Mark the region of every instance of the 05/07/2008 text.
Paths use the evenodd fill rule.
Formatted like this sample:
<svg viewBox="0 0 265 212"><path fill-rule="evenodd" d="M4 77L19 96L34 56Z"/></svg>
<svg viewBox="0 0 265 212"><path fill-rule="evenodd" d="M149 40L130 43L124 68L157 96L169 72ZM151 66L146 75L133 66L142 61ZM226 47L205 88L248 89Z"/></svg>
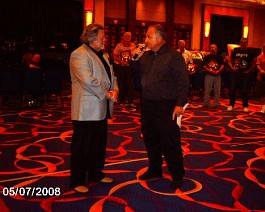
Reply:
<svg viewBox="0 0 265 212"><path fill-rule="evenodd" d="M4 187L1 193L5 196L18 196L16 195L25 196L59 196L61 193L61 191L59 187L21 187Z"/></svg>

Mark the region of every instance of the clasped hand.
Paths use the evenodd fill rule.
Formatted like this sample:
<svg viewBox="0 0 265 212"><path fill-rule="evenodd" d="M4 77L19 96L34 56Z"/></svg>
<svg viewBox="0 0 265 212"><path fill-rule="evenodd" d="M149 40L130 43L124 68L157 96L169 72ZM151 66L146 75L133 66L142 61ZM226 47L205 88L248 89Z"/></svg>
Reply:
<svg viewBox="0 0 265 212"><path fill-rule="evenodd" d="M116 90L111 90L107 92L107 99L108 99L114 102L117 102L118 98L118 91Z"/></svg>
<svg viewBox="0 0 265 212"><path fill-rule="evenodd" d="M183 107L179 106L175 106L172 116L172 120L175 120L178 116L183 115L184 111L183 112Z"/></svg>

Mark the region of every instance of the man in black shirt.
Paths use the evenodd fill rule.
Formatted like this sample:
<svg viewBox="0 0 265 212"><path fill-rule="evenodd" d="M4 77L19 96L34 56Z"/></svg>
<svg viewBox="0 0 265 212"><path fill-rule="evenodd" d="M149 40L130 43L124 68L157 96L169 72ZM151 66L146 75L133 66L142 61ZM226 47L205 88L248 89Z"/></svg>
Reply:
<svg viewBox="0 0 265 212"><path fill-rule="evenodd" d="M247 113L248 111L249 113L248 106L248 100L249 78L249 74L254 70L255 66L255 58L247 46L247 40L246 38L242 38L240 42L240 48L235 48L233 51L231 55L231 59L228 63L229 66L232 72L231 75L230 99L230 104L228 108L226 109L229 111L233 111L235 103L237 89L238 91L239 87L242 91L242 97L243 111Z"/></svg>
<svg viewBox="0 0 265 212"><path fill-rule="evenodd" d="M204 83L204 102L203 107L206 108L210 106L210 96L212 88L213 86L214 90L214 103L213 107L218 109L219 105L220 98L221 82L221 72L224 68L224 63L223 58L221 55L217 54L218 49L216 44L211 44L210 47L210 54L206 55L204 59L203 64L204 64L203 69L204 69L206 73Z"/></svg>
<svg viewBox="0 0 265 212"><path fill-rule="evenodd" d="M142 53L139 48L135 51L142 56L138 62L142 86L142 112L141 127L149 161L149 166L147 171L138 178L141 180L148 180L162 177L162 165L163 161L162 156L163 154L167 164L169 172L172 178L171 187L175 189L180 187L184 176L184 169L179 127L176 123L176 118L183 114L183 107L186 102L188 94L189 86L188 74L184 60L181 54L166 44L166 36L163 28L158 24L149 26L146 36L145 42L149 50Z"/></svg>

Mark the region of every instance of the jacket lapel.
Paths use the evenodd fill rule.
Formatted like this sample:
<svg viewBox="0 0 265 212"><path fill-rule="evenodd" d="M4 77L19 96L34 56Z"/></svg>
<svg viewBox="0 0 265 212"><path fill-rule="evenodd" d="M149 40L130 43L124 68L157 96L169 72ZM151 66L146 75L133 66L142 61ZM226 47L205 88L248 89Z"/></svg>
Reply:
<svg viewBox="0 0 265 212"><path fill-rule="evenodd" d="M89 53L93 58L94 59L96 64L97 64L96 67L99 66L99 70L96 71L100 71L104 77L105 78L109 80L109 78L106 71L104 66L102 62L98 56L85 44L83 44ZM106 58L104 57L106 56L103 56L106 61L107 61L107 62L109 66L109 64L108 60L106 60Z"/></svg>

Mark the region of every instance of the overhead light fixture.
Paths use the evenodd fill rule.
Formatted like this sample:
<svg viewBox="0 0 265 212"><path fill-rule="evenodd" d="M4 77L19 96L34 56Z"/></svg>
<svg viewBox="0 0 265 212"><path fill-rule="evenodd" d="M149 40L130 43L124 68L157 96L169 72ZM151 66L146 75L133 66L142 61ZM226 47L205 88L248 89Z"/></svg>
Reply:
<svg viewBox="0 0 265 212"><path fill-rule="evenodd" d="M256 0L256 2L260 4L265 5L265 0Z"/></svg>

